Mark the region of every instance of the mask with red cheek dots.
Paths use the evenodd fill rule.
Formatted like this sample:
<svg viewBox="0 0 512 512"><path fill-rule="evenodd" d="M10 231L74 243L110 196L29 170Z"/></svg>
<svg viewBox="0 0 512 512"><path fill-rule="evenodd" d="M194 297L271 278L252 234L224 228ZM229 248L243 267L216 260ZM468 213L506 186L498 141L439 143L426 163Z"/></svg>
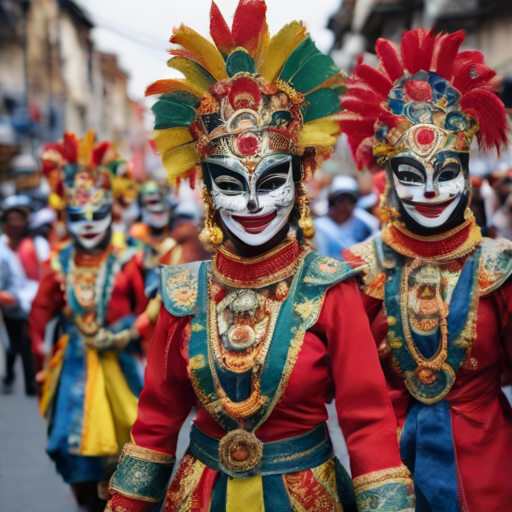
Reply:
<svg viewBox="0 0 512 512"><path fill-rule="evenodd" d="M454 227L464 221L464 213L468 204L470 189L468 166L468 155L450 151L438 152L431 160L421 160L409 153L401 154L392 158L390 162L390 180L398 205L401 218L413 232L435 230L444 227Z"/></svg>

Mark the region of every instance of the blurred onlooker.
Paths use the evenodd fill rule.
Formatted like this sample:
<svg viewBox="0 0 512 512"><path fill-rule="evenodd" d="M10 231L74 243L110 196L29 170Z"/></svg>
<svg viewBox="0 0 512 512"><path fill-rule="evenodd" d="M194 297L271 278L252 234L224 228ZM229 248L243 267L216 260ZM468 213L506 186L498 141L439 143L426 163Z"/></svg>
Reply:
<svg viewBox="0 0 512 512"><path fill-rule="evenodd" d="M29 229L33 237L39 235L48 239L52 230L57 217L55 211L48 206L50 187L43 177L41 169L37 161L32 154L26 153L22 153L12 159L9 165L10 169L10 176L15 188L15 194L25 196L30 199L31 216L30 217Z"/></svg>
<svg viewBox="0 0 512 512"><path fill-rule="evenodd" d="M316 233L314 243L319 253L333 258L342 259L342 251L357 243L365 240L377 232L379 222L371 214L364 210L356 207L360 194L357 181L353 177L345 176L337 176L333 180L328 198L328 210L327 214L314 220Z"/></svg>
<svg viewBox="0 0 512 512"><path fill-rule="evenodd" d="M507 197L503 206L502 205L494 215L492 221L493 226L496 232L496 237L512 240L512 194Z"/></svg>
<svg viewBox="0 0 512 512"><path fill-rule="evenodd" d="M30 216L32 212L31 199L24 195L16 195L5 198L1 205L2 215L1 219L3 231L2 238L3 242L17 255L28 279L38 281L40 277L40 266L49 257L50 249L48 241L43 237L38 235L33 238L29 236L29 226Z"/></svg>
<svg viewBox="0 0 512 512"><path fill-rule="evenodd" d="M34 368L29 337L27 335L27 321L31 303L38 286L32 287L27 281L22 267L16 256L4 242L0 239L0 311L6 331L3 335L3 343L6 353L6 366L3 378L3 393L10 393L15 379L14 366L17 355L21 355L25 384L25 391L27 395L35 395L36 391ZM3 326L0 326L3 332Z"/></svg>

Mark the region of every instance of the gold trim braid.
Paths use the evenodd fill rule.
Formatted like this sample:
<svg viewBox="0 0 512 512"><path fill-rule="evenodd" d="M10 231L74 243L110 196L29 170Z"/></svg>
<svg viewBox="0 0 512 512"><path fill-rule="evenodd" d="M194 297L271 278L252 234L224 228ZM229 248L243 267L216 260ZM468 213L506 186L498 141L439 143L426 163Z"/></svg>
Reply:
<svg viewBox="0 0 512 512"><path fill-rule="evenodd" d="M402 479L411 480L411 473L405 465L402 465L397 467L373 472L362 475L353 479L353 483L355 491L358 492L369 486L374 486L390 480Z"/></svg>
<svg viewBox="0 0 512 512"><path fill-rule="evenodd" d="M176 460L175 456L166 454L158 451L138 446L132 443L126 443L123 449L122 456L127 455L137 459L146 461L148 462L164 464L174 464Z"/></svg>

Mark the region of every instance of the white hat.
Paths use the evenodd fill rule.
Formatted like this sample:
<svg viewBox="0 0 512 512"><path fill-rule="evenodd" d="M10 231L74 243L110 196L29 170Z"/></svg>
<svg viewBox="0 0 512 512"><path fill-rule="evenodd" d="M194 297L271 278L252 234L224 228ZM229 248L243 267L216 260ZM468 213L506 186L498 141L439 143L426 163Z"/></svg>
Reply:
<svg viewBox="0 0 512 512"><path fill-rule="evenodd" d="M350 176L336 176L333 180L330 189L329 198L331 199L338 195L345 194L349 194L358 199L360 195L358 183L356 179Z"/></svg>

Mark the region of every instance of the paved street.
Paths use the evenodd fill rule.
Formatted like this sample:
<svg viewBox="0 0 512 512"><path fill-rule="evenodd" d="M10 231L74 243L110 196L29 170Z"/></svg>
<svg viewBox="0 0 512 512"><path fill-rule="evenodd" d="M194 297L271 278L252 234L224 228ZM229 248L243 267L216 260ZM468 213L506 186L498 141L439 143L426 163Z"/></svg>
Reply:
<svg viewBox="0 0 512 512"><path fill-rule="evenodd" d="M77 512L81 510L76 506L70 490L56 473L53 465L44 450L46 436L45 431L45 424L38 411L37 399L33 397L26 397L23 392L21 364L18 364L16 385L14 393L10 395L0 394L0 511L5 512Z"/></svg>

